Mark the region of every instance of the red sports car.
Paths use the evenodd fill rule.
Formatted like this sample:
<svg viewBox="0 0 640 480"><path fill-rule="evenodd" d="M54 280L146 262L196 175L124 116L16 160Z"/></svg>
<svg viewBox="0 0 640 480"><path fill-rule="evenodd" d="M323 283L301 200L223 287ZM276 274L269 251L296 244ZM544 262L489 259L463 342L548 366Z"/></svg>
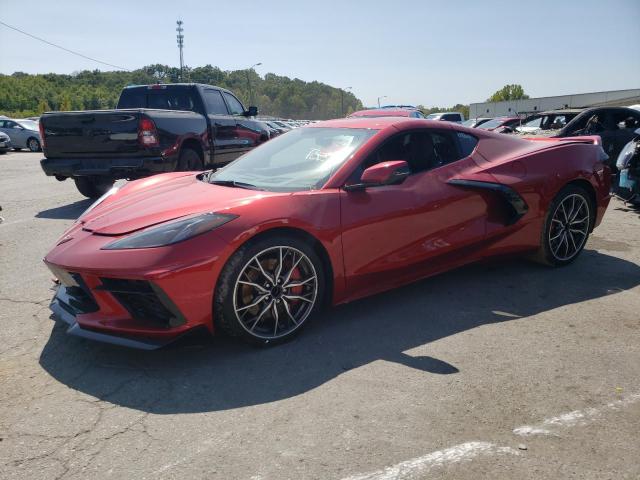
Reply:
<svg viewBox="0 0 640 480"><path fill-rule="evenodd" d="M327 121L291 131L257 148L218 171L169 173L131 182L109 192L88 209L61 238L44 259L59 283L51 306L54 316L69 324L69 333L107 342L148 349L159 347L194 329L219 330L259 344L282 341L299 332L322 305L347 302L488 257L509 254L530 254L553 267L570 263L580 254L591 231L600 223L609 201L610 176L599 137L523 139L444 122L405 118L358 118Z"/></svg>

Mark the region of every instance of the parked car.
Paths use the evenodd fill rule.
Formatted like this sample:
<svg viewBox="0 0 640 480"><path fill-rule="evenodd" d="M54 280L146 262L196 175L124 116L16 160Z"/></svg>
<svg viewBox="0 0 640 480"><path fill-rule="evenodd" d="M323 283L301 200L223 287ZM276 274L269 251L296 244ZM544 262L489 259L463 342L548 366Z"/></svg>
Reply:
<svg viewBox="0 0 640 480"><path fill-rule="evenodd" d="M543 112L528 116L522 121L520 125L515 128L516 132L525 134L538 133L541 131L552 130L559 130L566 126L569 122L583 111L582 109L563 109Z"/></svg>
<svg viewBox="0 0 640 480"><path fill-rule="evenodd" d="M490 120L476 127L487 130L495 131L499 133L504 133L505 130L512 131L520 123L521 119L518 117L512 117L507 116L503 117L497 117Z"/></svg>
<svg viewBox="0 0 640 480"><path fill-rule="evenodd" d="M462 123L465 119L464 115L459 112L440 112L436 113L433 113L426 116L427 120L450 121L448 122Z"/></svg>
<svg viewBox="0 0 640 480"><path fill-rule="evenodd" d="M604 150L609 156L608 164L614 173L617 173L616 160L619 154L626 144L634 138L635 132L640 126L640 111L626 107L596 107L583 110L555 135L560 138L590 135L597 135L601 137Z"/></svg>
<svg viewBox="0 0 640 480"><path fill-rule="evenodd" d="M640 128L635 130L633 139L627 143L618 156L616 163L616 167L619 172L617 184L614 189L617 195L627 202L640 207Z"/></svg>
<svg viewBox="0 0 640 480"><path fill-rule="evenodd" d="M470 128L477 128L481 125L488 122L488 121L492 120L492 118L480 117L476 118L472 118L465 121L461 123L461 125Z"/></svg>
<svg viewBox="0 0 640 480"><path fill-rule="evenodd" d="M246 109L233 93L220 87L200 84L156 84L124 87L115 110L44 113L40 119L45 158L40 162L44 172L61 180L72 177L80 193L88 197L98 197L108 191L116 179L124 178L133 179L164 172L198 170L227 163L269 139L269 133L253 117L258 114L256 106Z"/></svg>
<svg viewBox="0 0 640 480"><path fill-rule="evenodd" d="M269 138L273 138L281 134L282 133L280 130L273 127L267 122L263 121L257 121L257 124L262 127L263 130L268 132Z"/></svg>
<svg viewBox="0 0 640 480"><path fill-rule="evenodd" d="M41 136L39 131L37 122L31 120L15 119L5 118L0 120L0 131L6 134L11 139L12 148L17 151L26 148L33 152L37 152L41 150Z"/></svg>
<svg viewBox="0 0 640 480"><path fill-rule="evenodd" d="M395 107L387 106L381 108L356 111L349 115L348 118L365 117L400 117L421 118L425 118L424 114L421 111L414 108L402 107Z"/></svg>
<svg viewBox="0 0 640 480"><path fill-rule="evenodd" d="M295 336L324 305L345 303L472 262L506 254L534 255L540 262L553 266L567 265L578 257L593 229L599 225L609 202L610 175L598 137L584 137L578 140L520 138L477 129L473 131L452 123L445 125L408 118L391 117L338 119L296 129L256 148L223 169L209 172L174 172L132 182L112 190L78 219L44 258L59 283L51 306L54 316L67 324L69 333L101 341L148 349L158 348L195 329L226 332L254 344L273 344Z"/></svg>
<svg viewBox="0 0 640 480"><path fill-rule="evenodd" d="M275 130L280 134L286 133L286 132L290 130L290 128L288 128L273 121L264 121L271 129Z"/></svg>
<svg viewBox="0 0 640 480"><path fill-rule="evenodd" d="M0 132L0 154L5 154L8 150L12 148L12 146L10 138L6 133L2 132Z"/></svg>

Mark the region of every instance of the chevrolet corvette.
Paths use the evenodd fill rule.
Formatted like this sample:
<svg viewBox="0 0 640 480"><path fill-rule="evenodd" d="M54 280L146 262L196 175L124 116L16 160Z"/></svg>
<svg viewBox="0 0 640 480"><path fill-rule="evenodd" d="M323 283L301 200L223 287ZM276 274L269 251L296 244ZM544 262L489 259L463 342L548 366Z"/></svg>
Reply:
<svg viewBox="0 0 640 480"><path fill-rule="evenodd" d="M169 173L129 182L104 194L66 231L43 260L55 276L55 295L51 303L52 317L67 324L68 333L100 341L144 349L158 348L196 329L226 333L254 344L275 344L296 335L323 306L349 302L476 261L504 255L526 255L550 266L565 266L577 258L594 228L600 224L610 199L610 174L599 136L553 139L518 138L447 122L387 117L342 119L316 123L282 134L217 171Z"/></svg>

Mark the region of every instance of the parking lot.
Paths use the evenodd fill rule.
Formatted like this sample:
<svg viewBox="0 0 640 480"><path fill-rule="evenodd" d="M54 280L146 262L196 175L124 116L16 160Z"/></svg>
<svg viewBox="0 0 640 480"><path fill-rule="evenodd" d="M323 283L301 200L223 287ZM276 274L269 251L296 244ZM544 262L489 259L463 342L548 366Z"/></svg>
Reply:
<svg viewBox="0 0 640 480"><path fill-rule="evenodd" d="M357 479L594 478L638 479L640 473L640 214L614 198L601 226L594 232L582 256L571 266L553 270L520 259L471 266L325 312L297 340L271 349L253 349L223 337L149 352L134 351L69 336L49 319L51 276L41 260L56 239L91 202L82 198L71 181L59 182L41 173L38 153L14 152L1 156L0 201L4 223L0 225L0 475L4 479L102 478L303 479Z"/></svg>

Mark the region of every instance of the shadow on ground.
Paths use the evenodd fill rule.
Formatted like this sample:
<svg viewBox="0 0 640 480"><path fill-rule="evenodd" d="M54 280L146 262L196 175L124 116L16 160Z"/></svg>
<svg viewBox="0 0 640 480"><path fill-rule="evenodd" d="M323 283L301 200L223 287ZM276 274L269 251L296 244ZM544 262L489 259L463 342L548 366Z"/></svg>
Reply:
<svg viewBox="0 0 640 480"><path fill-rule="evenodd" d="M70 204L40 211L36 214L36 218L59 219L69 219L76 220L92 203L92 199L83 199Z"/></svg>
<svg viewBox="0 0 640 480"><path fill-rule="evenodd" d="M575 263L565 268L549 269L523 261L476 265L425 280L400 289L329 310L314 321L295 341L269 349L254 349L220 336L211 343L170 348L151 352L141 352L94 343L67 335L61 325L54 328L40 359L41 366L55 378L69 387L117 405L159 414L216 411L281 400L309 391L349 370L379 360L395 362L423 371L425 375L455 374L464 366L447 364L446 358L415 357L402 352L462 332L488 324L510 321L527 321L525 317L566 305L586 301L632 288L640 283L640 267L634 263L586 249ZM554 322L548 322L547 329L555 328Z"/></svg>

